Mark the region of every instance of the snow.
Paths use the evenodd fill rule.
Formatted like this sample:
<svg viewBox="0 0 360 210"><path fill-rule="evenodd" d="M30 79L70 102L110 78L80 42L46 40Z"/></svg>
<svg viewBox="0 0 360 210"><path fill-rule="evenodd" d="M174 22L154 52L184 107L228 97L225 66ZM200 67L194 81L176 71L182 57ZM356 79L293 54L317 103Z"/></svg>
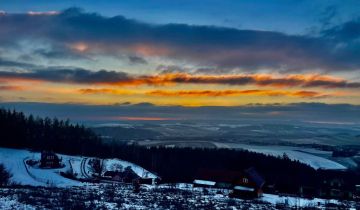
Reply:
<svg viewBox="0 0 360 210"><path fill-rule="evenodd" d="M216 182L204 180L194 180L194 184L207 185L211 186L215 186Z"/></svg>
<svg viewBox="0 0 360 210"><path fill-rule="evenodd" d="M26 160L40 160L41 153L37 152L33 152L26 150L0 148L0 163L2 163L12 175L11 182L23 185L40 186L47 186L66 187L87 185L86 183L66 178L60 175L60 172L69 172L75 175L76 178L81 179L89 178L88 172L90 171L88 161L90 157L85 157L73 156L58 154L62 159L64 167L56 169L44 169L30 166L25 164ZM135 164L123 160L115 159L105 159L104 161L106 170L112 170L118 166L122 167L123 169L130 166L135 173L144 178L158 178L156 175Z"/></svg>
<svg viewBox="0 0 360 210"><path fill-rule="evenodd" d="M17 201L17 199L13 198L9 196L10 197L0 197L0 209L5 210L11 210L15 209L22 210L30 210L34 209L35 210L36 208L32 206L25 204L23 204Z"/></svg>
<svg viewBox="0 0 360 210"><path fill-rule="evenodd" d="M219 144L216 146L219 146L227 148L231 147L232 148L238 148L245 149L251 151L265 154L275 156L280 156L282 157L284 153L292 160L297 160L310 166L316 169L320 168L325 169L341 170L348 169L344 165L328 159L324 157L320 157L325 155L325 152L318 150L312 149L308 149L297 147L275 146L260 146L240 144L231 144L223 143L224 145ZM306 151L300 151L304 149Z"/></svg>
<svg viewBox="0 0 360 210"><path fill-rule="evenodd" d="M298 160L298 161L306 164L316 169L322 168L325 169L332 169L341 170L346 169L346 167L334 161L321 157L307 153L301 152L302 151L286 150L283 151L279 150L278 151L265 149L259 150L255 149L254 151L270 155L277 156L281 156L285 153L291 160Z"/></svg>
<svg viewBox="0 0 360 210"><path fill-rule="evenodd" d="M324 205L327 203L339 204L340 203L336 200L329 200L316 198L312 199L300 198L298 197L282 196L270 194L263 194L263 197L260 198L260 200L271 203L272 204L285 204L291 206L309 207L310 206L318 206L319 204L323 206Z"/></svg>
<svg viewBox="0 0 360 210"><path fill-rule="evenodd" d="M33 155L34 154L30 152L25 150L18 150L12 149L0 148L0 161L9 171L12 175L11 181L20 184L25 185L40 186L44 186L45 184L32 178L27 172L25 167L24 160L24 159Z"/></svg>
<svg viewBox="0 0 360 210"><path fill-rule="evenodd" d="M135 164L130 162L119 159L106 159L103 161L104 167L104 168L103 172L108 171L116 171L122 169L122 170L126 168L127 167L131 167L131 168L139 177L144 178L150 178L154 179L158 178L158 176Z"/></svg>
<svg viewBox="0 0 360 210"><path fill-rule="evenodd" d="M255 189L253 188L251 188L243 186L235 186L234 188L235 190L250 191L255 191Z"/></svg>
<svg viewBox="0 0 360 210"><path fill-rule="evenodd" d="M74 186L81 187L77 189L90 189L93 185L65 178L60 175L60 171L65 172L71 170L76 173L78 178L87 178L85 170L87 170L89 157L80 157L76 156L60 155L63 164L65 164L64 168L54 169L42 169L25 165L25 161L28 159L40 159L40 153L24 150L0 148L0 162L13 174L11 181L22 185L43 186L69 187ZM339 204L339 201L314 198L315 199L308 199L295 197L274 195L270 194L263 194L263 197L259 198L259 200L275 205L278 204L283 204L291 206L299 206L303 207L314 206L323 206L328 203ZM120 159L105 159L103 163L105 168L108 170L113 170L120 166L123 168L130 166L139 176L149 178L157 178L157 176L137 165ZM7 196L0 197L0 209L33 209L32 206L20 203L17 199L17 196ZM198 193L203 191L197 191L192 184L182 183L177 183L174 188L184 190L188 190L193 193ZM215 182L203 180L195 180L193 183L211 185L215 185ZM149 190L157 188L161 189L165 187L172 188L175 186L171 185L150 186L146 186ZM228 198L224 195L217 195L214 197L209 197L209 199L223 199ZM242 186L237 186L239 189L244 190ZM280 151L277 155L283 155ZM290 152L289 157L293 158ZM298 152L302 154L308 154L306 153Z"/></svg>
<svg viewBox="0 0 360 210"><path fill-rule="evenodd" d="M65 167L57 169L44 169L28 166L30 165L25 164L25 161L31 159L40 160L40 153L36 152L32 152L25 150L21 150L4 148L0 148L0 161L10 172L13 175L11 179L12 182L24 185L39 186L56 186L60 187L77 186L83 185L83 183L76 181L68 179L60 175L60 171L65 172L70 170L70 165L69 160L71 156L61 155L62 159L62 163L65 164Z"/></svg>
<svg viewBox="0 0 360 210"><path fill-rule="evenodd" d="M76 158L71 158L69 161L70 164L73 171L73 175L74 174L76 178L87 178L85 177L84 177L81 169L82 159Z"/></svg>

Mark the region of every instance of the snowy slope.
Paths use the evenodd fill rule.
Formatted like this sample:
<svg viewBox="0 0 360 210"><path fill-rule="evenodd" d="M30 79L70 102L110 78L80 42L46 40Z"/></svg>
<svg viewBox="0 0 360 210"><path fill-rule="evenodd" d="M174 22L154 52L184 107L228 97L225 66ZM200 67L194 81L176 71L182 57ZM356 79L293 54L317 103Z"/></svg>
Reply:
<svg viewBox="0 0 360 210"><path fill-rule="evenodd" d="M60 175L60 171L66 172L70 168L68 158L69 160L69 156L61 156L66 167L58 169L41 169L28 166L25 163L26 160L31 159L40 159L40 153L32 152L25 150L12 149L4 148L0 148L0 162L3 163L13 176L12 175L11 181L20 184L24 185L41 186L49 186L53 185L61 187L72 186L78 186L83 185L82 183L65 178Z"/></svg>
<svg viewBox="0 0 360 210"><path fill-rule="evenodd" d="M323 206L324 205L327 203L337 204L340 203L336 200L332 199L331 200L315 198L314 199L310 199L295 197L286 196L282 196L270 194L263 194L263 195L260 199L260 200L273 204L285 204L289 206L308 207L314 206L315 207L319 205Z"/></svg>
<svg viewBox="0 0 360 210"><path fill-rule="evenodd" d="M89 157L82 157L65 155L57 154L62 158L62 162L65 166L63 168L55 169L43 169L26 165L25 161L30 159L39 160L41 155L39 152L33 152L26 150L11 149L5 148L0 148L0 163L3 163L13 176L12 175L11 181L18 184L36 186L55 186L59 187L78 186L86 185L87 183L80 182L72 179L68 179L60 175L60 172L70 172L75 174L76 178L83 179L89 178L88 171L89 173L89 167L88 163ZM123 168L130 166L135 173L144 178L157 178L157 176L137 165L129 162L118 159L104 159L105 170L112 170L119 165Z"/></svg>
<svg viewBox="0 0 360 210"><path fill-rule="evenodd" d="M285 152L289 158L293 160L297 160L310 166L316 169L322 168L323 169L330 169L341 170L347 168L341 164L320 156L326 152L322 151L313 149L306 149L299 147L275 146L260 146L241 144L231 144L225 143L219 144L218 142L218 147L228 148L245 149L251 151L265 154L275 156L280 156L282 157ZM310 151L308 152L302 152L301 150Z"/></svg>
<svg viewBox="0 0 360 210"><path fill-rule="evenodd" d="M130 162L118 159L105 159L103 163L104 165L104 167L103 172L108 171L115 171L120 168L124 169L127 167L131 167L131 168L139 177L146 178L152 178L154 179L158 177L154 174L139 166Z"/></svg>
<svg viewBox="0 0 360 210"><path fill-rule="evenodd" d="M0 163L4 164L5 166L10 172L13 176L12 177L12 181L20 184L27 185L37 186L41 186L45 185L45 184L34 179L27 173L24 162L24 159L33 155L31 152L24 150L18 150L12 149L0 148Z"/></svg>
<svg viewBox="0 0 360 210"><path fill-rule="evenodd" d="M316 169L322 168L325 169L338 169L336 170L346 169L346 167L334 161L321 157L307 153L291 150L277 150L257 149L253 149L253 151L270 155L277 156L281 156L285 153L290 159L294 160L298 160L298 161L306 164Z"/></svg>

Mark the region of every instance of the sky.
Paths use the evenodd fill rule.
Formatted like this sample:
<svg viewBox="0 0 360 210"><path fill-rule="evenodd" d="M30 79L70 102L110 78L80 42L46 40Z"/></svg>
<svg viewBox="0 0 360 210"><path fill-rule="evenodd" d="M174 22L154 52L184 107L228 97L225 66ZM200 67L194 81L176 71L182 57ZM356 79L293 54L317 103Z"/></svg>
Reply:
<svg viewBox="0 0 360 210"><path fill-rule="evenodd" d="M360 3L356 0L339 1L305 0L301 1L285 0L250 0L246 1L230 0L212 0L192 1L188 0L116 1L77 1L13 0L0 2L0 101L4 103L11 102L26 102L87 105L152 104L156 106L210 107L208 106L235 107L253 104L296 104L311 103L360 105Z"/></svg>

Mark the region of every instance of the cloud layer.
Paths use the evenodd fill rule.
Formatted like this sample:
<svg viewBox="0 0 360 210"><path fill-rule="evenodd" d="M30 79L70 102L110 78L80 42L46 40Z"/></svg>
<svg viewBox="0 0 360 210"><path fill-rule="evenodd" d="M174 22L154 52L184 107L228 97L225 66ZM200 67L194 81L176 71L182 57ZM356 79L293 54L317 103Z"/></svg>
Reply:
<svg viewBox="0 0 360 210"><path fill-rule="evenodd" d="M312 99L327 97L331 95L326 95L318 92L312 91L287 91L265 90L261 90L254 89L250 90L223 90L219 91L211 90L201 90L177 91L173 91L155 90L147 93L148 95L161 96L177 96L184 97L182 96L189 97L208 97L231 96L249 96L253 95L258 96L273 96L271 97L280 96L285 96L305 98L314 98Z"/></svg>
<svg viewBox="0 0 360 210"><path fill-rule="evenodd" d="M290 87L313 88L360 88L360 83L346 80L338 77L310 74L296 75L298 74L281 76L282 75L260 74L212 75L204 75L181 73L166 73L154 75L130 75L124 72L110 71L103 70L97 71L92 71L83 69L53 68L52 69L42 70L36 70L24 72L10 72L0 71L0 80L29 80L62 83L87 84L99 84L117 86L136 86L143 85L162 86L178 84L205 84L241 86L250 85L276 87Z"/></svg>
<svg viewBox="0 0 360 210"><path fill-rule="evenodd" d="M289 35L278 32L246 30L208 26L198 26L182 24L155 25L126 18L122 16L106 17L93 13L87 13L75 7L61 12L17 14L0 14L0 40L4 47L17 45L19 41L28 40L40 40L48 43L53 47L41 56L48 56L59 55L63 52L67 57L71 51L75 54L97 53L102 54L128 54L131 62L139 63L147 63L142 57L162 57L174 60L184 60L198 65L219 67L225 69L239 68L249 71L255 71L263 69L270 69L280 71L358 71L360 67L359 53L360 49L359 38L360 23L359 19L323 31L316 36L304 35Z"/></svg>

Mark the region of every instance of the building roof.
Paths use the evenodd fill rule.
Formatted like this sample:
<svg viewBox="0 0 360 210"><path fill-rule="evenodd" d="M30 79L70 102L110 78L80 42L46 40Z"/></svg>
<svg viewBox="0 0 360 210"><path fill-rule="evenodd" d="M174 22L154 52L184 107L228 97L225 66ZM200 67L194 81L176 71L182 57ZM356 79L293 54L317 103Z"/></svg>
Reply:
<svg viewBox="0 0 360 210"><path fill-rule="evenodd" d="M195 184L206 185L211 186L215 186L216 182L204 180L194 180L193 184L194 183Z"/></svg>
<svg viewBox="0 0 360 210"><path fill-rule="evenodd" d="M254 168L250 168L242 172L241 171L219 170L214 170L200 169L197 174L195 178L199 180L207 180L219 183L221 182L224 183L230 183L235 185L239 185L243 183L240 181L244 178L248 178L253 184L251 185L255 185L257 188L261 188L264 184L265 182L263 178L258 174Z"/></svg>
<svg viewBox="0 0 360 210"><path fill-rule="evenodd" d="M255 188L245 187L246 186L236 185L238 186L234 186L235 191L236 190L245 191L253 191L251 192L255 191Z"/></svg>
<svg viewBox="0 0 360 210"><path fill-rule="evenodd" d="M253 168L250 168L246 170L245 169L245 173L247 173L249 177L257 186L259 188L261 188L265 183L265 181L258 173L255 169L255 168L251 167Z"/></svg>
<svg viewBox="0 0 360 210"><path fill-rule="evenodd" d="M216 170L200 169L197 173L196 178L202 180L210 180L216 182L234 183L235 182L240 179L244 177L245 174L241 172L236 171L222 170Z"/></svg>

